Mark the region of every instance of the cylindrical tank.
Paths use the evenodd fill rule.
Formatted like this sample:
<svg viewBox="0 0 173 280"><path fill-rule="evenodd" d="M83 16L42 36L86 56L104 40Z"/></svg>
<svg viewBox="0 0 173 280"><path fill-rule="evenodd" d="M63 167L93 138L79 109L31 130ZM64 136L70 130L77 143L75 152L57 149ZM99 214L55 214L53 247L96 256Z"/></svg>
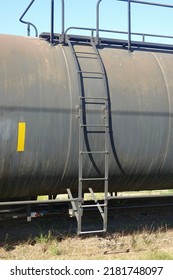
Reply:
<svg viewBox="0 0 173 280"><path fill-rule="evenodd" d="M79 130L79 120L78 116L79 94L78 76L73 56L69 47L60 45L50 46L46 41L36 38L1 35L0 40L0 200L41 195L65 193L67 188L78 190L78 170L79 148L78 140ZM106 46L98 49L107 74L109 94L109 119L110 123L109 140L109 191L125 191L172 188L173 174L173 121L172 117L173 97L173 53L143 51L137 50L131 53L124 49ZM95 155L96 168L87 156L83 158L83 172L85 177L96 177L104 173L104 155ZM99 97L105 95L105 90L99 79L86 76L83 80L86 96L93 95ZM87 71L95 70L100 71L98 64L91 56L86 54L78 58L83 68ZM92 105L88 110L88 123L102 122L104 117L103 108L97 108ZM104 139L97 133L88 137L91 150L101 150L104 146ZM76 49L82 53L91 53L89 48L79 44ZM92 188L96 191L102 191L101 183L95 182Z"/></svg>

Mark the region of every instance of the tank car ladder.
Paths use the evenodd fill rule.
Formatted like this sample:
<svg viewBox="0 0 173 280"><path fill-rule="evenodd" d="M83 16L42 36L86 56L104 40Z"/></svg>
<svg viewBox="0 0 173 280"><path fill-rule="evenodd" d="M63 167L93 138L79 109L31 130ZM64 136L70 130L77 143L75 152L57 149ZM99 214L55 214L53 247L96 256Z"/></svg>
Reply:
<svg viewBox="0 0 173 280"><path fill-rule="evenodd" d="M79 152L78 187L78 200L77 205L74 203L72 203L73 210L75 215L77 219L77 234L98 233L103 233L107 231L108 207L108 177L109 155L109 109L108 88L105 69L99 52L92 40L89 42L82 42L81 45L89 46L92 50L92 52L85 52L75 50L73 42L68 39L67 38L67 42L71 50L74 60L76 67L78 80L79 94ZM95 154L100 155L104 155L104 172L103 176L93 177L84 178L83 173L83 156L86 155L91 159ZM102 229L96 230L92 230L82 231L82 222L83 210L87 208L97 208L101 215L103 222ZM84 203L83 194L83 184L87 182L93 182L95 181L102 181L103 183L104 198L103 203L99 203L96 197L92 188L88 188L94 202L92 205ZM83 78L84 73L92 76L87 79L92 79L99 76L99 79L102 80L105 96L85 96L85 88L83 82L84 76ZM104 110L104 117L103 115L104 122L102 125L94 124L88 124L86 120L87 116L87 111L85 106L89 104L103 106ZM91 150L87 148L84 149L85 138L87 133L104 133L104 145L103 150ZM99 67L102 70L98 72L94 71L83 71L80 64L79 57L81 54L92 55L97 59ZM68 188L68 194L71 199L74 199L69 189ZM91 131L87 129L95 129L96 131ZM97 128L103 130L101 131L97 131ZM91 57L86 57L86 59L91 59Z"/></svg>

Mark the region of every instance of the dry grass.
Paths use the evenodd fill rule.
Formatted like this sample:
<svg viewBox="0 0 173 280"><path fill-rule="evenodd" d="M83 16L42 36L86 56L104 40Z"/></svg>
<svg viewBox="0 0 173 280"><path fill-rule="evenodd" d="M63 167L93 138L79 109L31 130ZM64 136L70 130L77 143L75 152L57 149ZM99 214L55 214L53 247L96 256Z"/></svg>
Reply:
<svg viewBox="0 0 173 280"><path fill-rule="evenodd" d="M154 231L153 229L149 230L144 230L141 232L135 232L126 235L122 233L115 234L108 234L103 237L95 236L82 238L75 236L75 237L59 234L56 232L52 233L50 230L47 235L41 234L34 238L28 238L27 241L13 244L8 242L8 235L6 238L0 249L0 259L26 260L46 260L57 259L61 260L68 259L68 260L73 259L87 260L92 259L98 260L99 259L105 259L109 260L114 259L118 259L122 260L127 259L149 259L173 260L173 230L168 230L165 228L161 228Z"/></svg>
<svg viewBox="0 0 173 280"><path fill-rule="evenodd" d="M173 194L173 190L171 189L167 189L169 190L155 190L139 191L123 192L119 192L118 191L117 196L121 197L124 196L136 196L149 195L147 196L154 195L171 195ZM67 194L63 194L61 195L57 195L57 199L62 200L68 199L68 195ZM104 193L97 193L95 194L98 200L104 199ZM92 200L92 195L89 193L85 193L85 200ZM38 200L47 200L48 198L48 196L40 196L39 195Z"/></svg>

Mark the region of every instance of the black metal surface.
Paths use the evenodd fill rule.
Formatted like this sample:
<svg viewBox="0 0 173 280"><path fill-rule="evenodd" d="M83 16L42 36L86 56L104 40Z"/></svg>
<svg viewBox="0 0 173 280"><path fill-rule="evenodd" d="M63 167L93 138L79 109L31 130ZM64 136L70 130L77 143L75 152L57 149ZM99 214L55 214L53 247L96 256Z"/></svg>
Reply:
<svg viewBox="0 0 173 280"><path fill-rule="evenodd" d="M97 49L102 60L108 78L107 83L109 93L108 100L110 109L109 122L109 134L111 150L111 163L109 168L112 176L111 187L116 189L129 190L159 188L171 188L172 180L172 174L170 170L172 163L170 156L171 145L172 99L172 57L173 45L134 41L130 40L132 34L154 37L158 35L151 34L132 33L130 26L131 21L130 4L139 1L128 1L129 28L128 32L113 31L113 33L127 34L127 40L112 39L99 37L101 31L112 32L111 30L99 30L99 17L97 17L97 28L89 28L71 27L64 31L64 1L62 1L62 34L54 34L54 1L51 0L51 33L41 33L40 37L56 44L56 48L50 50L49 45L42 40L33 39L27 40L23 38L14 37L11 39L7 36L1 46L3 55L1 66L1 93L2 129L6 125L11 139L4 144L2 135L2 148L8 155L6 162L1 164L2 168L2 183L1 192L3 197L44 194L55 194L65 192L67 184L76 189L78 161L73 162L76 157L77 146L76 105L79 105L79 90L77 79L77 75L84 75L83 80L85 92L95 97L104 96L104 87L99 85L100 76L96 78L93 73L103 74L98 66L93 64L94 59L88 59L92 54L91 49L86 49L91 41L101 46ZM29 147L26 153L16 155L14 138L16 142L16 124L21 118L25 119L30 130ZM76 72L72 55L67 45L68 39L77 46L75 51L79 54L80 65L83 69ZM70 29L89 30L92 36L67 35ZM85 126L93 123L98 116L98 109L92 108L89 112L89 120ZM96 151L96 144L100 145L99 149L103 143L91 136L87 143L92 146L91 151ZM89 170L92 178L97 178L97 174L92 173L90 164L85 164L86 178L90 178ZM102 160L97 160L97 170L102 173ZM23 17L34 2L32 1L21 18L21 22ZM17 50L15 57L8 56L12 51ZM122 50L136 50L133 54ZM151 155L151 167L148 171L149 160ZM13 129L13 120L15 120L15 129ZM16 64L16 69L10 67ZM159 35L165 38L172 37ZM58 44L63 42L64 37L64 45ZM141 155L146 158L141 160ZM98 159L95 153L94 158ZM15 81L20 81L17 85ZM157 97L159 101L155 103ZM137 139L133 136L137 134Z"/></svg>
<svg viewBox="0 0 173 280"><path fill-rule="evenodd" d="M79 104L79 96L76 70L72 56L68 46L57 45L56 48L52 48L43 40L2 35L1 39L1 69L0 82L1 102L0 106L1 114L1 150L1 171L1 180L0 195L1 199L6 198L50 194L65 193L67 185L77 190L78 168L78 114L75 106ZM110 178L110 188L114 191L172 188L172 174L171 170L172 162L171 150L172 136L172 53L137 51L129 53L125 50L116 48L105 44L105 47L98 49L104 64L108 79L109 93L109 101L111 105L111 118L109 138L110 144L110 162L109 166ZM88 45L77 43L82 37L73 37L76 42L76 52L82 53L89 53L86 58L80 58L80 63L83 71L88 73L91 69L97 72L101 72L96 59L88 59L93 51ZM89 79L87 73L84 80L87 96L104 97L104 88L96 78ZM25 121L27 126L26 149L23 153L16 152L17 125L20 120ZM103 145L101 134L96 133L89 138L89 143L92 151L102 151ZM87 124L94 124L97 120L102 126L99 109L92 106L88 113ZM97 175L93 170L92 162L85 163L85 178L92 177L96 179ZM104 166L103 156L95 154L93 156L101 173ZM94 182L97 186L97 191L102 190L98 182ZM8 55L15 51L15 57Z"/></svg>

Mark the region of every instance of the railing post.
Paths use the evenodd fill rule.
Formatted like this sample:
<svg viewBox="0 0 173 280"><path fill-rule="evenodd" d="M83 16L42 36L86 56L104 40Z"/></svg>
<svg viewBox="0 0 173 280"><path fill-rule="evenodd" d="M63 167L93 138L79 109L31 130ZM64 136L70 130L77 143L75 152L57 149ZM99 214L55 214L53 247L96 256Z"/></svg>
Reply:
<svg viewBox="0 0 173 280"><path fill-rule="evenodd" d="M62 27L61 34L59 39L60 43L64 43L65 39L64 36L65 30L64 32L65 26L65 7L64 0L61 0L62 6L62 17L61 21L62 23ZM51 29L50 38L50 42L53 46L54 40L54 0L51 0Z"/></svg>
<svg viewBox="0 0 173 280"><path fill-rule="evenodd" d="M27 36L30 36L30 23L28 23L27 26Z"/></svg>
<svg viewBox="0 0 173 280"><path fill-rule="evenodd" d="M65 28L65 7L64 0L62 0L62 33L64 36Z"/></svg>
<svg viewBox="0 0 173 280"><path fill-rule="evenodd" d="M128 49L130 53L131 51L131 0L128 0Z"/></svg>
<svg viewBox="0 0 173 280"><path fill-rule="evenodd" d="M51 26L50 39L50 43L53 44L54 40L54 0L51 0Z"/></svg>
<svg viewBox="0 0 173 280"><path fill-rule="evenodd" d="M100 0L97 2L96 15L96 40L95 44L98 45L99 43L99 26L100 20L99 13L100 15L100 11L99 7L100 9L100 4L102 0Z"/></svg>
<svg viewBox="0 0 173 280"><path fill-rule="evenodd" d="M64 0L61 0L62 6L62 20L61 18L62 22L62 28L61 33L59 37L59 42L63 44L65 43L65 5Z"/></svg>

